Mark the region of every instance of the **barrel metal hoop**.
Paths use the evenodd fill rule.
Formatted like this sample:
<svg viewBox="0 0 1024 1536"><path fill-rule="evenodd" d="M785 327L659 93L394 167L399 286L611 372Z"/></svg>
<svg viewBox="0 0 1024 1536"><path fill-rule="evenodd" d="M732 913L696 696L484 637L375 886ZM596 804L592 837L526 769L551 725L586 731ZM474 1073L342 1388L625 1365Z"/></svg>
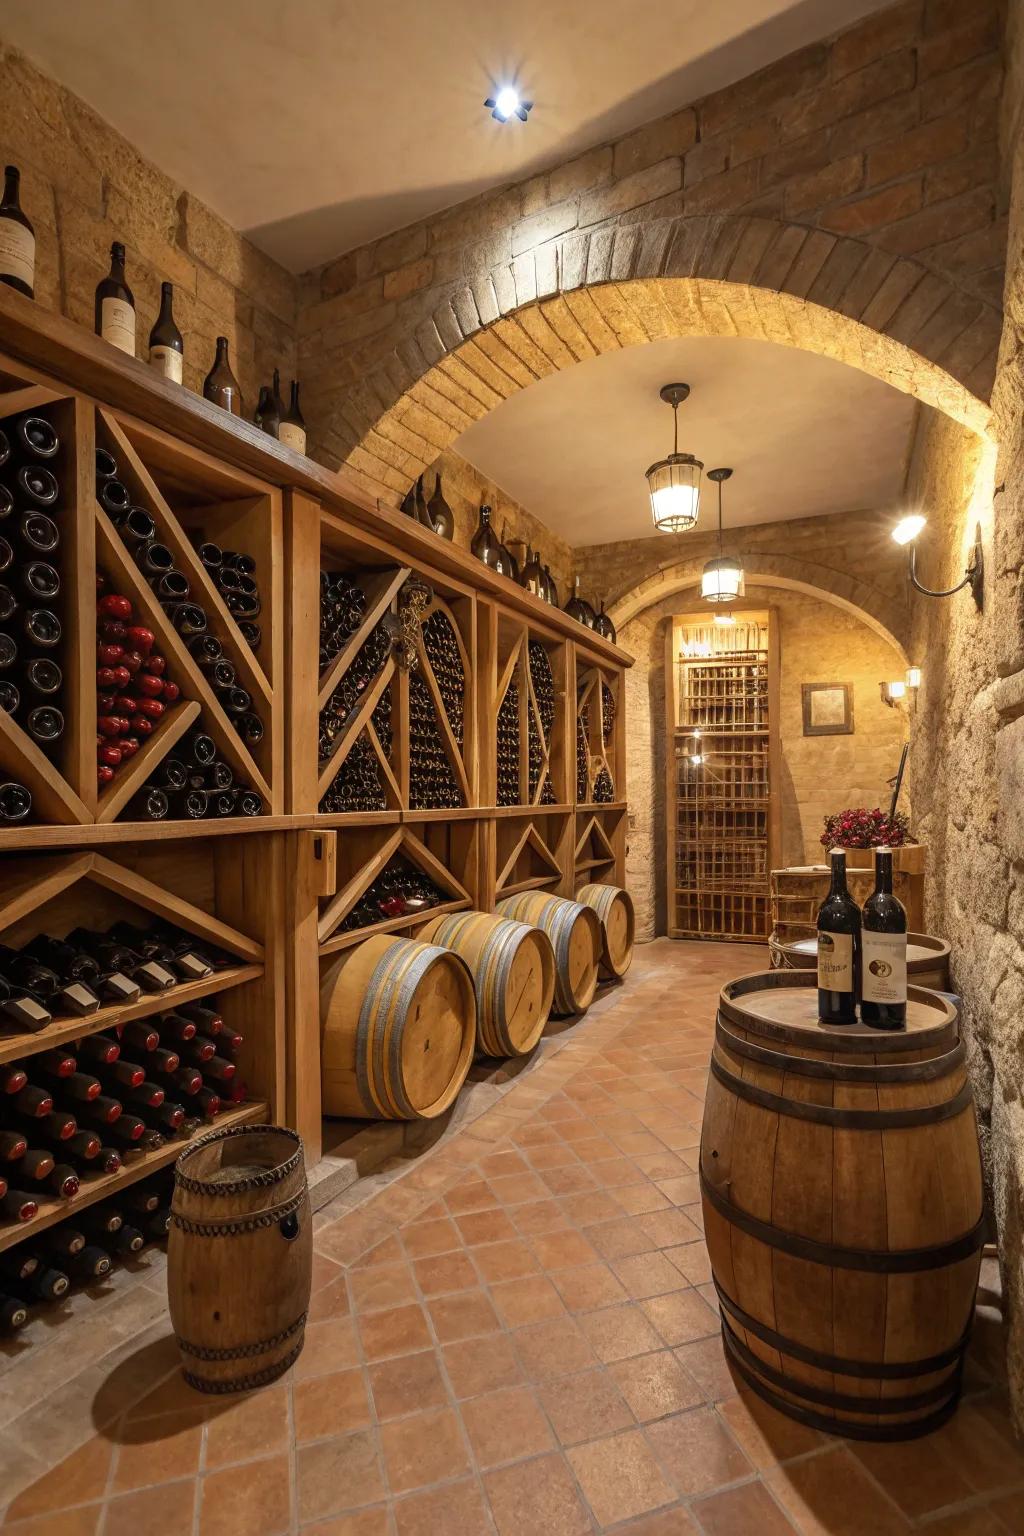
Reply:
<svg viewBox="0 0 1024 1536"><path fill-rule="evenodd" d="M912 1128L940 1123L955 1117L971 1106L973 1098L970 1082L966 1080L954 1097L936 1105L924 1105L901 1110L869 1110L839 1109L792 1099L759 1087L732 1073L712 1055L710 1064L712 1075L726 1088L738 1097L767 1110L787 1117L842 1129L873 1131Z"/></svg>
<svg viewBox="0 0 1024 1536"><path fill-rule="evenodd" d="M248 1216L220 1221L196 1221L172 1211L170 1217L171 1223L180 1230L192 1236L207 1237L223 1237L248 1234L273 1227L300 1208L307 1196L308 1191L305 1187L288 1200L266 1210Z"/></svg>
<svg viewBox="0 0 1024 1536"><path fill-rule="evenodd" d="M176 1187L201 1196L230 1196L272 1186L290 1176L301 1165L303 1150L301 1139L296 1132L279 1126L242 1124L207 1133L190 1144L180 1156L173 1171ZM202 1148L218 1141L261 1132L285 1135L296 1142L296 1150L289 1158L274 1167L232 1182L215 1183L193 1178L181 1171L182 1164Z"/></svg>
<svg viewBox="0 0 1024 1536"><path fill-rule="evenodd" d="M925 1248L882 1251L846 1248L825 1243L797 1234L784 1231L743 1211L711 1185L701 1167L699 1177L702 1195L714 1209L739 1230L771 1247L796 1257L825 1266L879 1274L906 1274L921 1273L947 1267L972 1256L983 1246L987 1224L983 1212L974 1227L955 1239Z"/></svg>
<svg viewBox="0 0 1024 1536"><path fill-rule="evenodd" d="M304 1327L308 1314L304 1310L292 1323L271 1337L258 1341L228 1348L213 1348L195 1344L179 1336L176 1341L180 1350L191 1357L208 1362L253 1358L284 1343Z"/></svg>
<svg viewBox="0 0 1024 1536"><path fill-rule="evenodd" d="M922 1061L893 1064L858 1065L791 1056L779 1051L773 1051L733 1034L722 1021L720 1014L716 1022L716 1040L732 1054L784 1073L799 1076L862 1084L869 1086L894 1082L928 1082L941 1077L966 1061L966 1048L962 1041L945 1054Z"/></svg>
<svg viewBox="0 0 1024 1536"><path fill-rule="evenodd" d="M889 1424L871 1424L850 1420L837 1419L805 1408L772 1390L756 1371L748 1367L733 1348L723 1327L723 1342L732 1363L752 1390L767 1403L783 1414L816 1430L863 1441L894 1442L919 1438L942 1426L955 1412L960 1397L961 1383L959 1375L947 1386L948 1398L936 1411L919 1419ZM864 1409L862 1400L857 1400L861 1406L855 1411L876 1412L874 1405Z"/></svg>
<svg viewBox="0 0 1024 1536"><path fill-rule="evenodd" d="M769 1347L811 1366L833 1374L863 1379L902 1380L930 1374L962 1360L970 1338L970 1326L961 1336L957 1343L939 1354L918 1360L905 1362L881 1362L854 1360L817 1351L775 1331L742 1309L724 1290L718 1279L713 1278L720 1306L743 1328Z"/></svg>
<svg viewBox="0 0 1024 1536"><path fill-rule="evenodd" d="M221 1395L236 1394L253 1390L269 1384L284 1375L301 1353L303 1346L302 1339L279 1361L259 1371L246 1376L223 1381L212 1380L189 1371L183 1367L182 1374L186 1383L196 1390L210 1395Z"/></svg>

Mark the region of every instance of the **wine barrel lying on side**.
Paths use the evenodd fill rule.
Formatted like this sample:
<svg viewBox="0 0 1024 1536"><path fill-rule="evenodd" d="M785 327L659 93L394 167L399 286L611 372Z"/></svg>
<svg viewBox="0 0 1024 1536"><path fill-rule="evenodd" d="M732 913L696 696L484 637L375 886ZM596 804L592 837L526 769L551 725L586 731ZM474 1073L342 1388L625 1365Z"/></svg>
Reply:
<svg viewBox="0 0 1024 1536"><path fill-rule="evenodd" d="M951 947L947 941L931 935L908 933L907 956L908 979L912 985L943 991L950 991L949 961ZM817 969L817 942L814 936L798 940L773 946L773 963L783 968L804 969Z"/></svg>
<svg viewBox="0 0 1024 1536"><path fill-rule="evenodd" d="M472 977L464 961L448 949L404 938L371 936L328 966L321 978L320 999L322 1034L321 1058L323 1107L325 1114L360 1118L413 1120L434 1118L444 1112L458 1094L472 1061L476 1031L476 1002Z"/></svg>
<svg viewBox="0 0 1024 1536"><path fill-rule="evenodd" d="M598 884L586 884L576 894L577 901L593 908L601 921L603 938L601 974L604 978L616 980L623 978L629 969L632 958L635 919L632 899L627 891L612 885Z"/></svg>
<svg viewBox="0 0 1024 1536"><path fill-rule="evenodd" d="M466 962L473 976L477 1002L477 1051L488 1056L509 1057L527 1054L538 1041L551 1010L555 984L555 961L550 940L542 929L485 912L469 911L440 917L420 931L423 941L448 948Z"/></svg>
<svg viewBox="0 0 1024 1536"><path fill-rule="evenodd" d="M558 1016L584 1013L592 1001L598 984L598 970L602 949L601 924L593 908L534 890L499 900L497 907L499 914L542 929L550 940L555 958L555 985L552 1012Z"/></svg>
<svg viewBox="0 0 1024 1536"><path fill-rule="evenodd" d="M702 1128L700 1172L705 1227L727 1354L751 1387L779 1410L814 1427L862 1439L895 1440L922 1435L950 1416L957 1403L984 1237L981 1166L975 1112L955 1007L936 993L910 986L906 1029L895 1033L819 1022L815 972L775 970L732 981L722 990Z"/></svg>
<svg viewBox="0 0 1024 1536"><path fill-rule="evenodd" d="M207 1134L185 1150L177 1161L168 1240L168 1293L170 1314L187 1382L208 1394L250 1391L277 1379L290 1367L302 1349L311 1288L312 1222L301 1140L295 1132L272 1126L238 1126Z"/></svg>

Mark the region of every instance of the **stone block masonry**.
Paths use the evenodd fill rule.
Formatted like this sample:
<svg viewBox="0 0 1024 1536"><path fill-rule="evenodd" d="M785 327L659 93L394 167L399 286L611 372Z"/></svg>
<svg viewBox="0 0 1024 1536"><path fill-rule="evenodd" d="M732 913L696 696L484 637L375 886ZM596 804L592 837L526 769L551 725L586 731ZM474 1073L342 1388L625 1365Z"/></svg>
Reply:
<svg viewBox="0 0 1024 1536"><path fill-rule="evenodd" d="M227 334L247 416L256 404L259 383L268 381L275 365L287 379L296 371L298 280L258 250L203 203L138 154L130 144L85 103L44 74L16 50L0 43L0 70L5 84L0 99L0 155L22 169L22 202L37 232L36 301L92 330L95 286L108 270L110 243L120 239L126 246L128 275L138 311L137 354L145 359L147 338L159 308L161 280L175 284L175 316L185 342L184 384L198 391L213 360L216 335Z"/></svg>
<svg viewBox="0 0 1024 1536"><path fill-rule="evenodd" d="M997 137L1001 82L1001 15L997 0L956 7L941 0L904 0L829 41L813 44L718 93L524 182L494 191L343 256L304 278L299 318L301 368L308 381L315 443L328 463L347 460L399 492L468 424L509 394L558 367L666 333L658 302L635 292L637 279L706 277L750 286L739 301L749 312L758 289L779 289L883 332L948 372L975 396L987 400L996 368L1006 231ZM756 334L722 305L694 304L696 332Z"/></svg>

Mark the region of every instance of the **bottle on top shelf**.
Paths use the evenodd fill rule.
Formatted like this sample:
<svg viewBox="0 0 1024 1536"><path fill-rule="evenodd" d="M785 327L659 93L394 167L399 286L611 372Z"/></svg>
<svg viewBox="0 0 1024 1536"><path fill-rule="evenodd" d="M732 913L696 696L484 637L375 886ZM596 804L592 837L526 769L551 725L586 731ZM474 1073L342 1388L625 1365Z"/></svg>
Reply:
<svg viewBox="0 0 1024 1536"><path fill-rule="evenodd" d="M891 848L875 848L875 889L865 902L862 912L862 955L861 1018L863 1023L879 1029L898 1030L906 1027L907 997L907 918L905 908L893 892L893 856Z"/></svg>
<svg viewBox="0 0 1024 1536"><path fill-rule="evenodd" d="M122 243L114 242L111 247L111 271L97 285L95 300L95 333L130 356L135 357L136 327L136 315L134 297L126 282L125 267L125 249Z"/></svg>
<svg viewBox="0 0 1024 1536"><path fill-rule="evenodd" d="M441 473L437 473L434 490L427 504L427 508L433 529L442 538L452 542L454 535L454 515L443 494Z"/></svg>
<svg viewBox="0 0 1024 1536"><path fill-rule="evenodd" d="M416 518L420 525L432 532L435 531L433 521L428 507L423 485L423 476L421 475L417 480L415 488L415 500Z"/></svg>
<svg viewBox="0 0 1024 1536"><path fill-rule="evenodd" d="M229 357L229 339L223 335L216 338L216 353L214 363L204 381L203 392L205 398L236 415L242 415L242 402L239 384L231 368Z"/></svg>
<svg viewBox="0 0 1024 1536"><path fill-rule="evenodd" d="M577 574L574 579L574 587L573 594L567 602L564 611L578 622L590 628L595 628L596 615L592 607L582 596L580 590L580 579Z"/></svg>
<svg viewBox="0 0 1024 1536"><path fill-rule="evenodd" d="M160 312L149 336L149 361L158 373L175 383L181 384L183 380L183 337L173 317L173 283L163 282L161 286L161 303Z"/></svg>
<svg viewBox="0 0 1024 1536"><path fill-rule="evenodd" d="M856 1022L856 1009L861 967L861 914L847 887L845 852L834 848L830 853L831 881L829 893L820 907L817 918L817 960L819 1016L823 1022L834 1024L851 1024Z"/></svg>
<svg viewBox="0 0 1024 1536"><path fill-rule="evenodd" d="M30 298L34 297L35 237L32 223L22 209L20 199L20 172L17 166L7 165L4 171L3 195L0 199L0 281Z"/></svg>
<svg viewBox="0 0 1024 1536"><path fill-rule="evenodd" d="M544 581L543 568L540 562L539 553L534 551L528 544L526 557L519 579L519 584L534 595L540 597L544 597Z"/></svg>
<svg viewBox="0 0 1024 1536"><path fill-rule="evenodd" d="M278 438L280 434L280 418L274 403L272 390L269 386L260 385L257 404L254 414L254 423L263 431L274 438Z"/></svg>
<svg viewBox="0 0 1024 1536"><path fill-rule="evenodd" d="M299 381L292 379L290 391L290 401L287 411L281 420L278 435L281 442L298 453L305 454L307 438L306 425L301 411L299 399L300 387Z"/></svg>
<svg viewBox="0 0 1024 1536"><path fill-rule="evenodd" d="M273 407L278 423L285 417L286 410L280 387L280 369L275 368L272 375L271 398Z"/></svg>
<svg viewBox="0 0 1024 1536"><path fill-rule="evenodd" d="M484 504L479 509L478 524L471 541L471 553L486 566L500 574L508 575L509 571L503 547L491 524L491 506Z"/></svg>

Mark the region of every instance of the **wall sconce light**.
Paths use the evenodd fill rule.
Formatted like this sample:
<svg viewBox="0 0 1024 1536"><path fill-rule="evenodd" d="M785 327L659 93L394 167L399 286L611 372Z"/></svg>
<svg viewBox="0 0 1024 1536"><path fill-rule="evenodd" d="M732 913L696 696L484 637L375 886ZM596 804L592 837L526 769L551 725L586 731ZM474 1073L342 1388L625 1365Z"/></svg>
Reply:
<svg viewBox="0 0 1024 1536"><path fill-rule="evenodd" d="M920 688L922 680L922 668L914 666L908 669L906 676L906 684L907 688L915 691Z"/></svg>
<svg viewBox="0 0 1024 1536"><path fill-rule="evenodd" d="M983 604L983 554L980 524L976 525L975 540L963 579L956 585L947 589L930 589L923 585L917 577L915 541L926 525L926 518L920 514L910 514L902 519L892 531L892 537L898 544L910 546L909 569L910 578L915 590L925 596L939 598L950 597L966 587L970 588L976 604L980 610Z"/></svg>
<svg viewBox="0 0 1024 1536"><path fill-rule="evenodd" d="M902 680L883 681L879 684L882 701L890 707L895 707L898 702L906 697L908 684Z"/></svg>

